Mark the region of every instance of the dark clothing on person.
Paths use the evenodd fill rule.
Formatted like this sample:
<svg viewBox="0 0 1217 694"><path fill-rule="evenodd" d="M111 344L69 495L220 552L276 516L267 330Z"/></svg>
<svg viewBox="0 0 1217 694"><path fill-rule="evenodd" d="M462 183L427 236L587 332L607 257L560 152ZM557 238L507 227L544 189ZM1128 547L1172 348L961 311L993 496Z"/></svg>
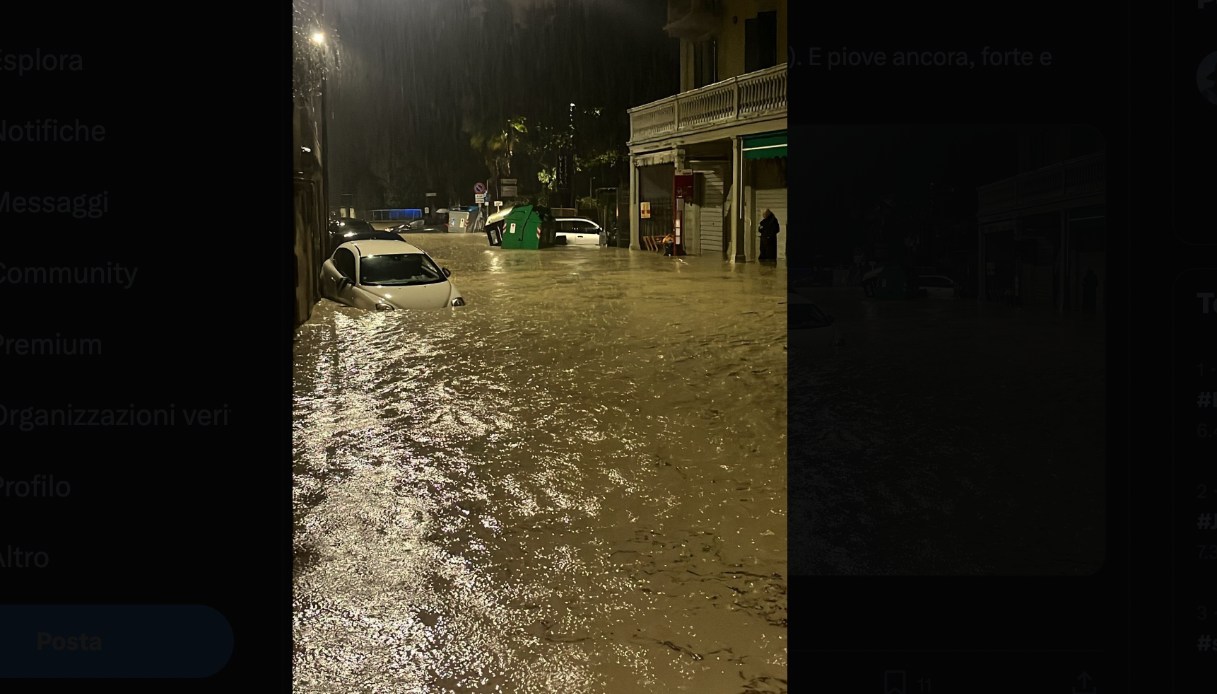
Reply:
<svg viewBox="0 0 1217 694"><path fill-rule="evenodd" d="M1096 310L1098 277L1091 268L1086 274L1083 281L1084 286L1083 291L1083 310L1088 313L1092 313Z"/></svg>
<svg viewBox="0 0 1217 694"><path fill-rule="evenodd" d="M780 232L780 226L775 216L771 214L767 216L760 222L759 229L761 243L760 246L760 260L777 260L777 237Z"/></svg>

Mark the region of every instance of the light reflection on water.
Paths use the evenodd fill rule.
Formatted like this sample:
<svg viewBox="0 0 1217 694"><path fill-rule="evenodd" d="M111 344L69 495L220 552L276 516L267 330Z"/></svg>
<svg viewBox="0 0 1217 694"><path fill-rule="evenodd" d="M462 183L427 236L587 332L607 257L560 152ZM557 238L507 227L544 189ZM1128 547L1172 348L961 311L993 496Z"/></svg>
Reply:
<svg viewBox="0 0 1217 694"><path fill-rule="evenodd" d="M785 269L613 249L557 248L539 251L491 249L480 234L410 236L447 268L469 304L455 311L374 313L323 303L298 333L295 358L296 644L295 679L298 692L520 692L786 692L786 284Z"/></svg>

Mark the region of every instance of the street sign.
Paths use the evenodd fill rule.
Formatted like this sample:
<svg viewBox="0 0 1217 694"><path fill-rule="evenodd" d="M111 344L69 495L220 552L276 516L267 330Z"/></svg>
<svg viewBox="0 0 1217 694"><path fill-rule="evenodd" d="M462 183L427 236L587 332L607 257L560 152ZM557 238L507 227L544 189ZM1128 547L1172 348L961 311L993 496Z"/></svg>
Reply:
<svg viewBox="0 0 1217 694"><path fill-rule="evenodd" d="M482 193L475 193L475 204L484 204L485 202L486 195L483 191Z"/></svg>
<svg viewBox="0 0 1217 694"><path fill-rule="evenodd" d="M487 189L485 183L480 181L474 184L474 190L475 194L480 195L484 195Z"/></svg>
<svg viewBox="0 0 1217 694"><path fill-rule="evenodd" d="M517 194L517 179L513 178L505 178L501 180L501 195L504 197L515 197Z"/></svg>
<svg viewBox="0 0 1217 694"><path fill-rule="evenodd" d="M496 208L500 208L504 205L502 201L494 201L494 203L493 203Z"/></svg>

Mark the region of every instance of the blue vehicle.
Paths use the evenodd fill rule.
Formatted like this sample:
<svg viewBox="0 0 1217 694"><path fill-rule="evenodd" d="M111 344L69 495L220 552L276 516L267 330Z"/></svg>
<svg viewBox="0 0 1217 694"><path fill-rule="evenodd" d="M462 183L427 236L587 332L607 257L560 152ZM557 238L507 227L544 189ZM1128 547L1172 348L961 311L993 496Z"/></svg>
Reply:
<svg viewBox="0 0 1217 694"><path fill-rule="evenodd" d="M422 209L414 208L397 208L393 209L371 210L371 221L377 222L392 221L407 222L415 220L422 219L424 215Z"/></svg>

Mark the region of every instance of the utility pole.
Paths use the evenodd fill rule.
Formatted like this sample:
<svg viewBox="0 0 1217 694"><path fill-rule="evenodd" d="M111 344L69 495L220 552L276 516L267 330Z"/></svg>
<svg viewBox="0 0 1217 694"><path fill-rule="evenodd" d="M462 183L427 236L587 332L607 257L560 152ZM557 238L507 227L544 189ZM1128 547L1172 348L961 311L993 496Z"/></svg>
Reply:
<svg viewBox="0 0 1217 694"><path fill-rule="evenodd" d="M330 180L328 174L329 155L328 142L328 109L327 104L328 74L322 77L321 109L322 113L322 140L323 196L327 220L330 212Z"/></svg>
<svg viewBox="0 0 1217 694"><path fill-rule="evenodd" d="M565 189L568 207L575 207L575 197L573 163L575 144L575 103L571 102L569 112L569 131L568 150L563 154L561 163L563 176L560 180L561 184Z"/></svg>
<svg viewBox="0 0 1217 694"><path fill-rule="evenodd" d="M328 145L328 124L329 116L327 98L329 73L331 67L329 57L330 50L329 43L329 37L324 37L322 43L322 49L325 53L324 68L322 77L321 100L322 119L321 123L322 153L322 191L327 228L330 212L330 180L328 174L328 167L330 156ZM321 21L325 22L324 5L324 0L318 0L318 8Z"/></svg>

